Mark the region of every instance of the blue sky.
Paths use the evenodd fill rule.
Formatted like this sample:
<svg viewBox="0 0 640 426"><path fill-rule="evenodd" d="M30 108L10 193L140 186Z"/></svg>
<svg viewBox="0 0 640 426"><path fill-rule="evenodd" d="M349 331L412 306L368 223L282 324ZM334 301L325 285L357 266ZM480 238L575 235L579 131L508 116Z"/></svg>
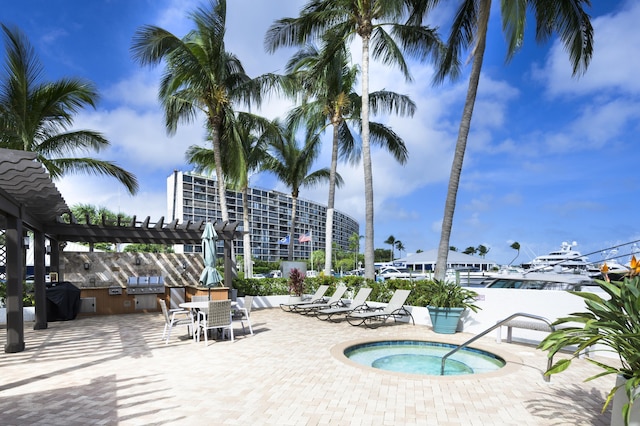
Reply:
<svg viewBox="0 0 640 426"><path fill-rule="evenodd" d="M640 239L633 212L639 209L636 140L640 124L640 33L635 29L640 19L640 3L633 1L596 1L590 11L595 29L595 53L589 70L581 79L572 79L568 57L556 40L536 46L531 21L523 49L507 64L497 8L492 15L489 42L460 185L451 243L460 249L481 244L491 248L487 258L507 264L517 253L509 247L516 240L523 246L516 264L559 247L562 241L576 241L582 254L597 253L604 248ZM183 157L187 146L203 143L202 123L181 127L175 136L167 138L156 94L160 69L139 68L131 59L129 49L133 32L143 24L158 25L182 37L191 27L186 15L202 2L181 0L25 0L3 4L2 24L17 26L26 34L43 63L47 80L71 75L90 79L97 84L102 98L96 110L88 110L76 117L76 127L102 131L113 145L99 157L113 161L137 175L142 186L134 198L109 179L86 176L70 176L56 182L67 204L89 203L140 217L150 216L152 222L167 214L166 179L174 169L190 170ZM372 62L370 90L386 89L410 95L419 108L413 118L379 117L403 137L409 149L410 161L401 167L385 151L373 152L376 248L389 248L383 242L391 235L402 241L408 252L437 248L452 156L467 84L468 65L462 79L435 87L431 86L432 67L428 64L412 63L413 82L404 82L398 71ZM240 58L251 77L266 72L281 72L292 50L283 50L273 55L264 52L263 41L266 30L275 19L296 15L305 0L232 0L228 2L227 48ZM364 234L363 169L342 164L338 168L347 184L336 193L336 208L357 218ZM274 97L260 112L270 117L283 116L290 104ZM301 197L326 204L327 186L301 190ZM268 175L254 175L251 185L288 191ZM431 23L445 28L452 11L443 9L431 16ZM329 165L329 153L326 149L318 160L318 168ZM354 44L353 59L359 62L359 44Z"/></svg>

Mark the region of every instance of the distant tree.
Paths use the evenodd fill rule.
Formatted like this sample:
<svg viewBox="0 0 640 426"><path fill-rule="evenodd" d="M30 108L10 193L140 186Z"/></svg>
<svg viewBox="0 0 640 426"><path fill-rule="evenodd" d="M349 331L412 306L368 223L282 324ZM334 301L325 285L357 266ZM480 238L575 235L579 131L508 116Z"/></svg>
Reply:
<svg viewBox="0 0 640 426"><path fill-rule="evenodd" d="M521 248L519 243L517 242L515 242L511 244L510 247L511 248L517 251L517 253L515 257L509 263L510 266L516 259L519 255L520 249Z"/></svg>
<svg viewBox="0 0 640 426"><path fill-rule="evenodd" d="M486 255L490 250L490 249L483 245L479 245L476 250L480 257L484 258Z"/></svg>
<svg viewBox="0 0 640 426"><path fill-rule="evenodd" d="M384 249L378 248L374 250L374 262L387 262L391 255L391 250L387 249ZM366 257L365 260L366 262Z"/></svg>
<svg viewBox="0 0 640 426"><path fill-rule="evenodd" d="M417 251L416 249L416 253L421 253L424 251L422 249L418 249Z"/></svg>
<svg viewBox="0 0 640 426"><path fill-rule="evenodd" d="M396 240L395 247L398 249L399 253L399 257L402 257L402 252L405 251L405 247L402 241L398 240L397 242Z"/></svg>
<svg viewBox="0 0 640 426"><path fill-rule="evenodd" d="M90 224L96 224L100 223L104 220L109 223L117 223L118 219L120 219L120 223L128 223L132 220L130 216L120 213L116 213L102 206L97 206L90 204L76 204L71 207L71 211L77 222L83 224L87 224L87 217Z"/></svg>
<svg viewBox="0 0 640 426"><path fill-rule="evenodd" d="M115 213L105 207L100 207L90 204L80 204L82 203L71 206L71 211L77 223L84 224L100 224L104 222L110 224L117 224L119 222L123 224L128 224L131 220L130 216L120 213ZM113 251L113 243L99 242L97 243L88 243L90 252L92 252L96 249L106 251Z"/></svg>
<svg viewBox="0 0 640 426"><path fill-rule="evenodd" d="M357 265L360 248L360 240L365 237L361 235L360 235L356 232L354 232L349 238L349 249L354 252L354 269L357 269Z"/></svg>
<svg viewBox="0 0 640 426"><path fill-rule="evenodd" d="M462 253L470 255L474 255L477 251L477 248L475 247L470 246L466 248Z"/></svg>
<svg viewBox="0 0 640 426"><path fill-rule="evenodd" d="M385 244L389 244L391 247L391 252L390 261L393 261L394 257L394 250L396 242L397 241L393 235L390 235L384 242Z"/></svg>
<svg viewBox="0 0 640 426"><path fill-rule="evenodd" d="M449 250L451 251L458 252L459 250L458 248L454 246L450 246Z"/></svg>
<svg viewBox="0 0 640 426"><path fill-rule="evenodd" d="M174 253L173 247L169 245L153 244L130 244L125 247L124 252L135 253L139 253L143 252L150 253Z"/></svg>

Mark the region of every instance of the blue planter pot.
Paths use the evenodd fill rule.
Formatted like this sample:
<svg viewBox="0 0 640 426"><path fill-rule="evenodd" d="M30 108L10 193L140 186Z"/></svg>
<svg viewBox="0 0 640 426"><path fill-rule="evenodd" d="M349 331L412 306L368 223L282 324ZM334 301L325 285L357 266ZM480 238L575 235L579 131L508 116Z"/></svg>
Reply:
<svg viewBox="0 0 640 426"><path fill-rule="evenodd" d="M465 308L446 308L430 306L427 306L431 320L434 332L444 334L452 334L456 333L457 328L460 317Z"/></svg>

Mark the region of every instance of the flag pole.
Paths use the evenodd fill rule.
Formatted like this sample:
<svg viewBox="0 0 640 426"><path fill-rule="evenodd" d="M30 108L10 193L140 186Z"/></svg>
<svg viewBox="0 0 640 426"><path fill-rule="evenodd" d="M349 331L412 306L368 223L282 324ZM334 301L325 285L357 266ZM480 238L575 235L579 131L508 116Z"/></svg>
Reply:
<svg viewBox="0 0 640 426"><path fill-rule="evenodd" d="M309 234L311 238L311 247L310 251L311 265L311 269L314 270L313 259L313 240L312 231L310 231Z"/></svg>

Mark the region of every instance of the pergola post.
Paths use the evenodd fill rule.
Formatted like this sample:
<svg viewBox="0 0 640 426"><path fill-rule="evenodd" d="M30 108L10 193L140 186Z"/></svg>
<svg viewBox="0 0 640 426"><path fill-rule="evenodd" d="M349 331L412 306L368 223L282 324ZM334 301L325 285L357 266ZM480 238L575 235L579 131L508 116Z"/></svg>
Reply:
<svg viewBox="0 0 640 426"><path fill-rule="evenodd" d="M45 261L45 238L44 233L38 231L34 231L34 264L35 318L34 330L45 329L48 327L47 318L47 306L46 291L45 276L46 272Z"/></svg>
<svg viewBox="0 0 640 426"><path fill-rule="evenodd" d="M237 277L237 268L232 256L233 247L232 242L234 240L242 237L243 232L236 229L240 223L238 222L223 222L213 225L218 237L224 241L224 285L231 290L233 289L233 279Z"/></svg>
<svg viewBox="0 0 640 426"><path fill-rule="evenodd" d="M22 220L13 216L6 216L7 229L5 233L6 245L6 267L7 289L6 305L7 309L7 342L4 349L6 353L16 353L25 350L24 335L23 304L24 255L23 234L23 227Z"/></svg>

